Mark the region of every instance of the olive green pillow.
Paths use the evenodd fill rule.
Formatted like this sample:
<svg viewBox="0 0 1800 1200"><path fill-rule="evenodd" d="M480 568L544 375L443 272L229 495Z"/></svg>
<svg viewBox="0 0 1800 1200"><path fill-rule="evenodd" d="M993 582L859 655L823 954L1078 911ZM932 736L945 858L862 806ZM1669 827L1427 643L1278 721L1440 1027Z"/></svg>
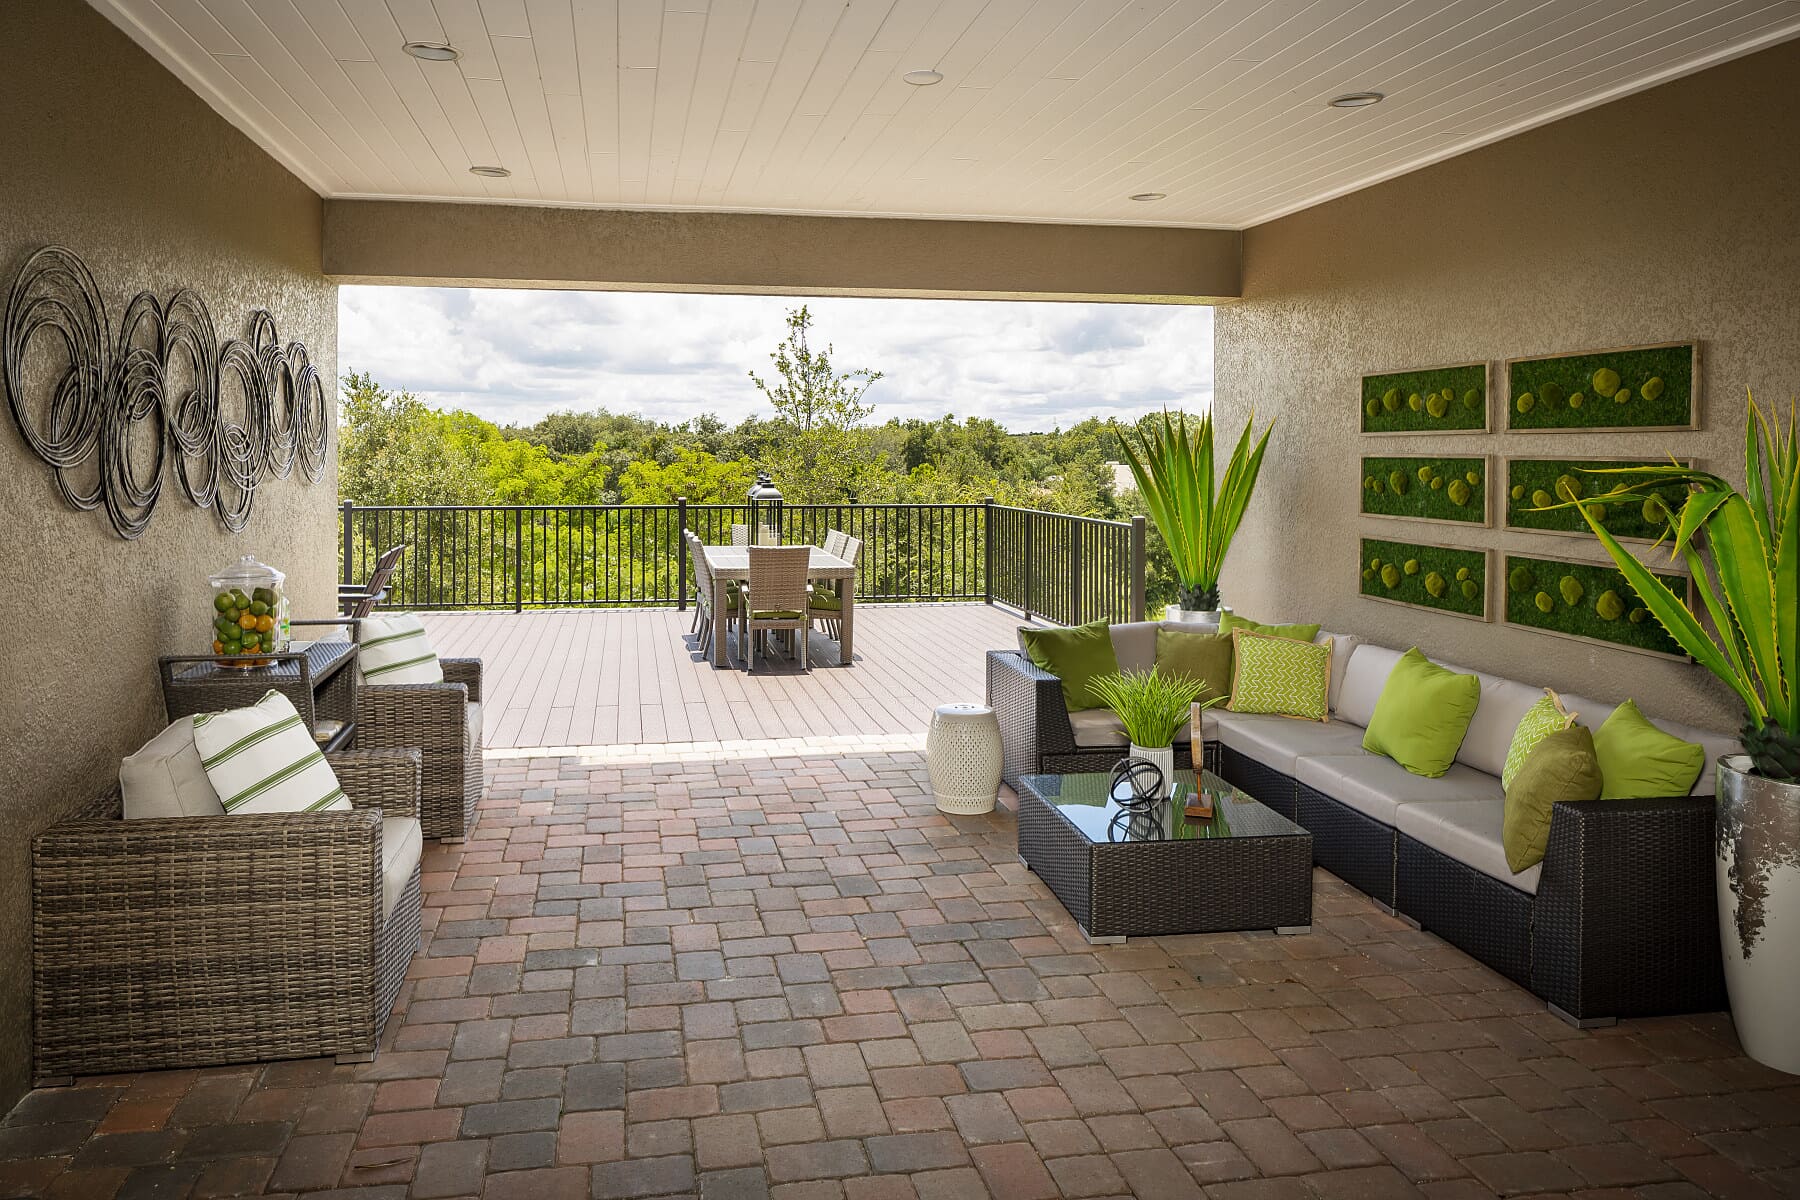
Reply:
<svg viewBox="0 0 1800 1200"><path fill-rule="evenodd" d="M1416 647L1408 650L1392 669L1374 709L1362 743L1365 750L1390 757L1412 774L1433 778L1444 776L1454 761L1479 702L1481 685L1476 675L1459 675L1431 662Z"/></svg>
<svg viewBox="0 0 1800 1200"><path fill-rule="evenodd" d="M1572 725L1542 737L1524 758L1506 790L1503 823L1503 843L1508 866L1517 874L1540 862L1544 858L1554 804L1559 801L1586 801L1600 798L1603 774L1595 751L1595 736L1584 726Z"/></svg>
<svg viewBox="0 0 1800 1200"><path fill-rule="evenodd" d="M1204 682L1206 687L1195 700L1202 703L1229 695L1232 675L1232 637L1226 633L1214 634L1175 630L1164 627L1157 630L1155 662L1160 675L1167 677L1183 677Z"/></svg>
<svg viewBox="0 0 1800 1200"><path fill-rule="evenodd" d="M1221 617L1219 632L1225 635L1240 630L1269 636L1273 636L1308 642L1314 641L1321 627L1319 624L1299 624L1265 625L1225 612Z"/></svg>
<svg viewBox="0 0 1800 1200"><path fill-rule="evenodd" d="M1602 799L1664 798L1688 795L1705 765L1706 750L1701 745L1690 743L1658 729L1630 699L1619 705L1594 734L1594 746L1603 780Z"/></svg>
<svg viewBox="0 0 1800 1200"><path fill-rule="evenodd" d="M1036 666L1058 677L1061 682L1068 711L1073 712L1106 707L1105 702L1091 690L1090 683L1101 676L1118 673L1119 668L1109 629L1105 622L1094 623L1068 628L1022 628L1020 632L1027 656Z"/></svg>

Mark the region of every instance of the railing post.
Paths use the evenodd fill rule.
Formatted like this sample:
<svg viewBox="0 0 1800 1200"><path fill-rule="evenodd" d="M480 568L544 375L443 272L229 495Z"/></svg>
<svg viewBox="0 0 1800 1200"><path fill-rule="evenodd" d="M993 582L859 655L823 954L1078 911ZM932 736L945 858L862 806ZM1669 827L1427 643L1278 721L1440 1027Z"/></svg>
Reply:
<svg viewBox="0 0 1800 1200"><path fill-rule="evenodd" d="M344 500L341 505L343 563L342 568L342 582L347 585L353 585L355 581L353 574L353 515L354 505L352 500Z"/></svg>
<svg viewBox="0 0 1800 1200"><path fill-rule="evenodd" d="M1071 589L1070 612L1070 625L1077 626L1083 624L1082 581L1082 522L1077 518L1070 518L1070 557L1071 561L1070 574Z"/></svg>
<svg viewBox="0 0 1800 1200"><path fill-rule="evenodd" d="M677 526L675 547L678 565L678 611L686 612L688 604L687 572L688 566L688 556L686 552L685 537L687 526L687 497L679 496L676 502Z"/></svg>
<svg viewBox="0 0 1800 1200"><path fill-rule="evenodd" d="M1131 611L1130 620L1143 621L1146 617L1146 525L1144 515L1136 515L1132 518L1131 539Z"/></svg>
<svg viewBox="0 0 1800 1200"><path fill-rule="evenodd" d="M1024 513L1024 531L1022 560L1023 566L1023 583L1022 608L1024 618L1028 623L1032 618L1032 611L1034 566L1033 553L1034 532L1037 515L1035 509Z"/></svg>
<svg viewBox="0 0 1800 1200"><path fill-rule="evenodd" d="M991 606L994 601L994 559L993 520L994 498L988 497L982 501L982 528L981 533L983 548L983 572L984 580L983 589L985 602Z"/></svg>
<svg viewBox="0 0 1800 1200"><path fill-rule="evenodd" d="M522 566L522 508L516 505L513 509L513 567L515 602L515 612L522 612L524 580Z"/></svg>

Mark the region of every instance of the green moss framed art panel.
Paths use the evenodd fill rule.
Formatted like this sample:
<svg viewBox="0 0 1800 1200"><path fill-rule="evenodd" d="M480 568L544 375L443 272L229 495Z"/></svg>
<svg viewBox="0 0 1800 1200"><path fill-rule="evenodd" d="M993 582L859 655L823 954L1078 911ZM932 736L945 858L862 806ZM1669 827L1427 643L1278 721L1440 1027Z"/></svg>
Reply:
<svg viewBox="0 0 1800 1200"><path fill-rule="evenodd" d="M1420 434L1489 431L1490 370L1487 362L1365 375L1362 380L1360 403L1360 430L1366 434Z"/></svg>
<svg viewBox="0 0 1800 1200"><path fill-rule="evenodd" d="M1574 508L1546 507L1563 503L1571 495L1596 497L1629 485L1631 480L1588 472L1613 468L1642 466L1671 467L1670 460L1617 457L1562 459L1511 457L1504 461L1502 484L1503 527L1525 531L1592 538L1592 531ZM1669 530L1670 515L1679 511L1687 492L1678 484L1647 492L1627 493L1615 501L1605 501L1599 514L1609 532L1623 540L1656 541ZM1696 459L1675 459L1681 468L1692 468Z"/></svg>
<svg viewBox="0 0 1800 1200"><path fill-rule="evenodd" d="M1553 432L1571 430L1691 430L1700 428L1700 344L1689 341L1512 360L1506 362L1504 397L1507 430L1515 432Z"/></svg>
<svg viewBox="0 0 1800 1200"><path fill-rule="evenodd" d="M1633 651L1685 660L1686 656L1643 605L1622 574L1612 567L1577 559L1507 554L1504 559L1502 620L1555 635L1615 646ZM1658 578L1686 598L1692 586L1686 574L1657 572Z"/></svg>
<svg viewBox="0 0 1800 1200"><path fill-rule="evenodd" d="M1490 461L1487 456L1366 456L1362 457L1361 511L1364 515L1484 526L1489 523L1488 505Z"/></svg>
<svg viewBox="0 0 1800 1200"><path fill-rule="evenodd" d="M1481 621L1489 620L1487 577L1490 557L1488 551L1364 537L1360 543L1360 594L1366 598L1417 607Z"/></svg>

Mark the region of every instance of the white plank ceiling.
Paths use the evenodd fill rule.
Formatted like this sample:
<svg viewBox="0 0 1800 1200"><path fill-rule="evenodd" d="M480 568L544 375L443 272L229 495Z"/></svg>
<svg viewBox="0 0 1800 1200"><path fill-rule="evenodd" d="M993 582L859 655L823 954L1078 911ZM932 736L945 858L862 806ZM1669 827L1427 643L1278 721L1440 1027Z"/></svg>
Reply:
<svg viewBox="0 0 1800 1200"><path fill-rule="evenodd" d="M90 0L322 195L598 206L923 216L1247 227L1703 66L1800 34L1800 4L1790 0ZM408 41L447 42L461 53L456 62L421 62L401 50ZM1349 110L1327 106L1330 97L1363 89L1387 93L1384 104ZM941 84L914 88L900 78L916 68L942 72ZM480 179L470 166L506 166L510 179ZM1142 191L1167 193L1149 204L1127 198Z"/></svg>

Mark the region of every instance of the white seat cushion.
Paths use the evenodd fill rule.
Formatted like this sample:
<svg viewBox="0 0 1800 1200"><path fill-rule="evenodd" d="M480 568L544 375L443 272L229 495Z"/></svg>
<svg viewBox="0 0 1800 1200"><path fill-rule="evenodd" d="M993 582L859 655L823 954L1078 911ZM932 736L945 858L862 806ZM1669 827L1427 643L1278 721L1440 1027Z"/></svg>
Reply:
<svg viewBox="0 0 1800 1200"><path fill-rule="evenodd" d="M382 875L384 920L392 916L399 898L407 886L422 854L422 832L420 822L414 817L395 816L382 818Z"/></svg>
<svg viewBox="0 0 1800 1200"><path fill-rule="evenodd" d="M1743 753L1742 744L1736 735L1709 730L1659 718L1646 714L1656 727L1673 736L1704 747L1706 755L1702 769L1689 794L1693 796L1712 796L1715 790L1715 765L1721 756ZM1597 731L1618 705L1584 697L1564 694L1562 698L1566 710L1575 713L1578 724Z"/></svg>
<svg viewBox="0 0 1800 1200"><path fill-rule="evenodd" d="M478 702L470 702L466 705L465 724L466 748L474 748L484 745L482 718L482 705Z"/></svg>
<svg viewBox="0 0 1800 1200"><path fill-rule="evenodd" d="M1323 723L1273 715L1225 713L1221 715L1219 739L1225 746L1244 754L1271 769L1293 776L1298 758L1359 754L1364 731L1361 727L1334 720Z"/></svg>
<svg viewBox="0 0 1800 1200"><path fill-rule="evenodd" d="M1293 773L1297 781L1373 819L1391 825L1395 823L1395 812L1402 806L1420 802L1450 800L1487 800L1503 802L1504 794L1498 778L1454 762L1443 778L1431 778L1412 774L1388 757L1367 753L1351 755L1300 758Z"/></svg>
<svg viewBox="0 0 1800 1200"><path fill-rule="evenodd" d="M194 741L208 777L227 812L237 814L312 812L352 808L303 720L287 697L272 689L251 707L195 716L193 726Z"/></svg>
<svg viewBox="0 0 1800 1200"><path fill-rule="evenodd" d="M360 681L375 684L407 684L438 683L443 681L441 665L418 616L407 613L362 618L357 637L359 649L356 665Z"/></svg>
<svg viewBox="0 0 1800 1200"><path fill-rule="evenodd" d="M1479 701L1456 757L1456 761L1496 776L1502 775L1515 731L1525 713L1545 695L1543 689L1491 675L1477 672L1480 688Z"/></svg>
<svg viewBox="0 0 1800 1200"><path fill-rule="evenodd" d="M1343 720L1366 727L1393 668L1402 656L1402 651L1363 642L1355 647L1348 661L1344 678L1340 686L1337 714Z"/></svg>
<svg viewBox="0 0 1800 1200"><path fill-rule="evenodd" d="M224 815L226 811L208 776L194 741L194 716L185 716L168 726L136 752L122 761L119 772L123 818L134 819Z"/></svg>
<svg viewBox="0 0 1800 1200"><path fill-rule="evenodd" d="M1315 643L1332 642L1333 650L1328 699L1328 708L1333 714L1337 711L1350 658L1361 640L1357 635L1327 632L1322 630L1314 639Z"/></svg>
<svg viewBox="0 0 1800 1200"><path fill-rule="evenodd" d="M1515 875L1507 864L1503 841L1504 800L1444 800L1405 804L1398 809L1396 829L1425 845L1491 877L1530 894L1535 894L1541 872L1540 862Z"/></svg>
<svg viewBox="0 0 1800 1200"><path fill-rule="evenodd" d="M1112 709L1098 708L1085 710L1069 714L1077 746L1083 748L1123 748L1129 746L1129 739L1122 721ZM1175 733L1174 744L1186 746L1190 741L1191 722L1184 722Z"/></svg>

